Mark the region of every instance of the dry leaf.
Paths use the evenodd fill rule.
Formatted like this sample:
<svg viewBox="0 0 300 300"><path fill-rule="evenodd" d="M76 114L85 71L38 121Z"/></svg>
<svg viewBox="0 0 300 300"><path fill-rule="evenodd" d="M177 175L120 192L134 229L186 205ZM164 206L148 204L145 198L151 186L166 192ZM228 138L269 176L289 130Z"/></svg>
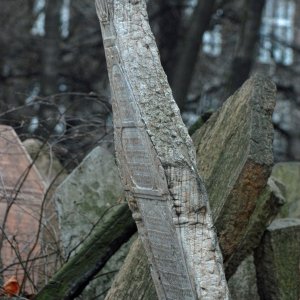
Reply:
<svg viewBox="0 0 300 300"><path fill-rule="evenodd" d="M17 280L16 276L12 276L9 280L5 282L4 286L3 284L3 289L6 295L8 295L10 297L14 296L19 294L20 290L20 286Z"/></svg>

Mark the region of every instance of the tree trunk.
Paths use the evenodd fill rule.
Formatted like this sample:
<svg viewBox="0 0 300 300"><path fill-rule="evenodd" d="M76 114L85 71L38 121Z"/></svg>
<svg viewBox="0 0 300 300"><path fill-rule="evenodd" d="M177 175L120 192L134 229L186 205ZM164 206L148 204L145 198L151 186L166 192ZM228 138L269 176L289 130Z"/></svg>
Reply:
<svg viewBox="0 0 300 300"><path fill-rule="evenodd" d="M102 225L88 242L84 244L80 250L56 273L50 281L38 294L34 299L37 300L55 300L59 299L64 300L69 300L73 299L80 294L85 287L102 268L109 259L120 247L124 243L133 235L136 230L136 227L131 217L131 213L127 205L124 204L113 207L103 220Z"/></svg>
<svg viewBox="0 0 300 300"><path fill-rule="evenodd" d="M62 0L47 0L45 10L45 37L43 38L42 53L42 66L43 70L42 87L43 94L46 96L52 95L58 91L58 76L60 51L59 42L61 38L60 35L60 11L62 4Z"/></svg>
<svg viewBox="0 0 300 300"><path fill-rule="evenodd" d="M186 0L167 0L163 1L159 1L159 8L155 15L155 22L159 25L158 33L156 37L157 45L159 49L162 65L168 77L169 82L173 82L172 81L173 72L176 67L176 60L178 53L178 47L182 25L183 7L186 1Z"/></svg>
<svg viewBox="0 0 300 300"><path fill-rule="evenodd" d="M111 87L112 88L116 151L122 180L128 200L150 263L152 267L151 272L159 299L228 299L228 291L222 264L222 257L214 230L206 192L203 183L196 170L196 157L193 145L173 98L172 93L160 63L157 48L147 18L145 1L133 0L129 1L121 0L110 1L104 0L97 0L96 4L101 26Z"/></svg>
<svg viewBox="0 0 300 300"><path fill-rule="evenodd" d="M171 84L174 96L180 110L183 110L186 102L187 96L194 72L197 60L198 60L199 52L202 46L202 38L204 33L208 28L212 15L214 11L216 0L199 0L191 18L190 26L187 33L182 46L182 52L179 59L178 64L174 72L173 80Z"/></svg>
<svg viewBox="0 0 300 300"><path fill-rule="evenodd" d="M41 42L42 69L41 92L42 95L47 97L57 94L59 81L60 45L60 11L62 4L62 0L47 0L45 10L45 35ZM39 126L35 131L35 135L48 139L51 134L53 134L54 129L58 122L60 116L51 96L50 99L39 103L38 110Z"/></svg>
<svg viewBox="0 0 300 300"><path fill-rule="evenodd" d="M241 27L239 35L239 39L234 59L233 59L229 76L227 94L225 95L225 99L236 91L248 78L254 62L256 55L257 44L259 40L259 33L264 5L265 5L265 0L245 0L244 10L243 13Z"/></svg>

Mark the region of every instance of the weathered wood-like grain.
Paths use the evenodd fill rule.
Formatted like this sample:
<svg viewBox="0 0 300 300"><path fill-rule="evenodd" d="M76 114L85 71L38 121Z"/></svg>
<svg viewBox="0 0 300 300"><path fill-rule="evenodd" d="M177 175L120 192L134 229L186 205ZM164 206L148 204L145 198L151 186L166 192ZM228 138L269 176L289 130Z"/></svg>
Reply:
<svg viewBox="0 0 300 300"><path fill-rule="evenodd" d="M150 270L146 254L142 243L139 237L132 245L129 253L122 267L122 270L126 270L126 276L124 276L124 272L119 272L114 281L114 283L107 296L105 299L108 300L122 299L139 300L158 300L157 296L151 276Z"/></svg>
<svg viewBox="0 0 300 300"><path fill-rule="evenodd" d="M157 49L147 18L145 1L133 1L117 0L113 1L95 0L101 26L112 92L116 151L121 175L127 198L135 220L151 266L151 272L159 299L228 299L228 291L222 265L222 259L212 222L205 189L196 169L196 159L193 145L181 118L166 77L161 66Z"/></svg>
<svg viewBox="0 0 300 300"><path fill-rule="evenodd" d="M300 300L300 219L277 219L269 226L264 235L261 245L255 253L255 261L257 273L258 292L261 300Z"/></svg>

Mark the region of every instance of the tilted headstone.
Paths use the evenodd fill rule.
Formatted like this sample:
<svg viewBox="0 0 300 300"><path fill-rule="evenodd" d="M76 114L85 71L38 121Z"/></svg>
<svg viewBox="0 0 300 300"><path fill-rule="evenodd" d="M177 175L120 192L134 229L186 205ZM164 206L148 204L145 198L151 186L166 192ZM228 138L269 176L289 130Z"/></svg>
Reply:
<svg viewBox="0 0 300 300"><path fill-rule="evenodd" d="M25 278L25 290L30 294L34 293L35 289L44 278L44 274L41 273L41 265L45 262L41 257L41 247L40 232L43 227L42 212L43 214L42 205L45 193L45 185L41 177L32 162L24 147L13 129L7 126L0 126L0 220L1 231L0 236L1 261L0 268L3 272L4 280L9 279L12 275L16 275L20 286Z"/></svg>
<svg viewBox="0 0 300 300"><path fill-rule="evenodd" d="M300 219L277 219L269 226L265 233L260 246L255 254L255 261L257 273L257 280L259 295L261 300L300 300Z"/></svg>
<svg viewBox="0 0 300 300"><path fill-rule="evenodd" d="M284 218L284 217L295 218L300 218L300 162L284 162L278 163L274 166L272 173L272 177L283 183L285 187L285 193L284 193L286 200L285 204L280 211L279 217Z"/></svg>
<svg viewBox="0 0 300 300"><path fill-rule="evenodd" d="M274 85L267 79L257 76L245 83L239 92L227 100L222 109L217 113L193 136L198 153L197 157L199 169L204 169L205 180L208 180L208 194L216 198L211 198L212 205L222 204L233 205L232 212L227 206L227 214L230 222L217 223L217 231L222 228L226 233L227 239L221 239L221 248L227 255L231 253L232 263L226 265L228 275L232 275L240 263L257 247L265 229L277 213L283 201L278 183L271 180L267 183L272 163L272 125L271 114L274 106L275 92ZM111 290L108 294L107 299L114 299L115 294L120 299L126 299L126 294L119 287L129 285L132 280L131 274L135 264L134 260L131 264L127 263L121 270L113 285ZM264 151L254 152L253 140L260 129L258 140ZM139 269L140 275L135 278L144 278L146 271L145 263ZM132 251L138 252L137 247L130 249L131 258L135 256ZM234 222L242 232L238 233L231 223ZM217 211L215 208L212 212L214 218L218 219ZM235 149L246 148L241 152L235 150ZM221 187L217 184L222 178ZM143 295L143 289L138 292ZM217 178L214 185L213 178ZM223 123L230 122L229 126ZM136 286L143 288L142 284ZM135 290L134 295L138 294Z"/></svg>
<svg viewBox="0 0 300 300"><path fill-rule="evenodd" d="M247 245L249 239L245 234L249 235L253 229L255 235L262 235L267 224L249 227L249 219L255 217L255 210L257 206L257 201L265 189L270 175L273 162L272 142L273 138L273 127L271 118L275 103L275 86L271 81L261 76L257 75L251 78L232 96L227 100L219 111L212 115L208 121L194 134L193 138L197 154L197 165L207 187L211 204L214 220L222 250L227 277L233 274L239 264L247 255L241 253L246 251Z"/></svg>
<svg viewBox="0 0 300 300"><path fill-rule="evenodd" d="M101 226L101 222L105 214L119 201L124 200L123 191L114 158L108 151L101 147L96 147L82 162L65 180L58 188L55 194L55 197L59 219L60 237L64 252L65 258L72 254L79 249L84 240L91 236L93 232L97 230L97 225ZM98 277L84 292L84 297L87 299L92 298L102 293L110 287L110 281L114 276L116 271L122 263L128 251L129 246L125 246L118 253L113 256L101 272ZM99 295L97 299L103 299Z"/></svg>
<svg viewBox="0 0 300 300"><path fill-rule="evenodd" d="M228 299L228 290L223 271L222 258L212 223L206 192L196 169L196 158L192 143L181 117L159 60L157 48L147 18L145 0L126 1L122 0L109 1L105 0L97 0L96 5L101 27L111 87L114 118L115 143L120 172L127 198L135 220L150 263L152 276L159 299Z"/></svg>

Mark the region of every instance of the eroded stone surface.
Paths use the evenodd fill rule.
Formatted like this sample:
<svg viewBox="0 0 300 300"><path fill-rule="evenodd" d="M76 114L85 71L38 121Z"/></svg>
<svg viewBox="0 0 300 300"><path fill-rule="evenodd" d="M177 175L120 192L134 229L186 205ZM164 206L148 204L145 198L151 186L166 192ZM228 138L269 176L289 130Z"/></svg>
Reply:
<svg viewBox="0 0 300 300"><path fill-rule="evenodd" d="M90 153L78 167L74 170L58 188L55 195L59 219L61 234L61 241L66 255L80 243L89 233L97 223L101 221L101 216L122 197L123 193L117 169L112 155L102 148L97 147Z"/></svg>

